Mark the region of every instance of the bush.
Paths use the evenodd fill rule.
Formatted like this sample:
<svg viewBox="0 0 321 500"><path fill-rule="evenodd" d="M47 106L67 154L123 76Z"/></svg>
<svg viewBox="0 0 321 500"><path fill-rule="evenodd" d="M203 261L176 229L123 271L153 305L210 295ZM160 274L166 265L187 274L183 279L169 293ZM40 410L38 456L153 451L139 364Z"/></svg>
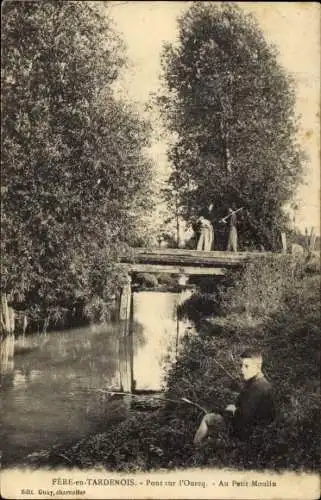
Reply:
<svg viewBox="0 0 321 500"><path fill-rule="evenodd" d="M157 275L157 278L159 285L164 285L169 287L173 287L177 285L177 277L169 274L161 273Z"/></svg>
<svg viewBox="0 0 321 500"><path fill-rule="evenodd" d="M187 317L197 323L201 318L207 317L213 315L216 309L217 304L217 300L214 294L208 294L195 293L182 304L178 306L178 313L179 317Z"/></svg>
<svg viewBox="0 0 321 500"><path fill-rule="evenodd" d="M254 319L258 322L264 322L279 309L285 291L293 288L301 277L303 269L301 265L294 260L291 256L267 256L260 259L259 264L255 261L250 262L237 277L232 287L226 290L222 299L221 306L221 310L226 314L236 313L245 315Z"/></svg>
<svg viewBox="0 0 321 500"><path fill-rule="evenodd" d="M155 275L146 273L138 273L135 278L135 282L142 287L151 288L156 288L158 285L158 281Z"/></svg>

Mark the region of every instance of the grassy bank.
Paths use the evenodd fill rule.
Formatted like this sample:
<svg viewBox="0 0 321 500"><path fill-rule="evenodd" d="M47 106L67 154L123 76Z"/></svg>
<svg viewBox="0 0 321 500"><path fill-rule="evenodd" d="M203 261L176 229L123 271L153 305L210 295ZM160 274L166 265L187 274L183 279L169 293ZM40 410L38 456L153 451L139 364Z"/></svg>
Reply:
<svg viewBox="0 0 321 500"><path fill-rule="evenodd" d="M205 302L200 294L192 300L191 310L195 312L198 302L204 304L203 321L199 323L198 335L185 338L177 364L170 369L167 375L167 397L187 397L207 408L217 410L234 401L238 388L238 356L245 347L254 346L263 349L265 361L264 372L275 388L278 412L276 420L260 434L253 434L249 442L225 441L215 448L210 443L197 452L192 446L193 434L203 414L197 409L185 404L171 404L149 413L133 412L130 417L113 429L79 442L67 450L53 449L46 458L46 464L63 466L92 467L100 464L111 470L134 470L167 469L192 466L207 466L259 469L269 468L279 470L287 469L312 471L319 467L320 446L318 437L320 433L319 380L320 358L319 344L320 324L319 291L320 284L318 263L300 263L287 258L277 260L267 259L258 266L250 264L219 297L207 293Z"/></svg>

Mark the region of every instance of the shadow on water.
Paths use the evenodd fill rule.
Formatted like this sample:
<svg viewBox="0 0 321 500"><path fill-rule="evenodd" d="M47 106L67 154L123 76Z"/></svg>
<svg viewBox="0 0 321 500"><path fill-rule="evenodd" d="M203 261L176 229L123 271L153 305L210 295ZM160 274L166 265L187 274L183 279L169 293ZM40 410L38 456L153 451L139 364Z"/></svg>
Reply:
<svg viewBox="0 0 321 500"><path fill-rule="evenodd" d="M164 373L169 363L175 361L180 337L186 329L187 323L177 319L177 306L187 297L184 293L151 292L133 293L134 320L128 336L123 337L120 324L112 324L55 332L45 335L32 335L23 340L15 339L15 357L9 360L1 377L1 422L0 437L3 466L20 463L28 454L57 445L68 445L91 434L103 431L125 419L131 410L131 398L113 396L105 390L115 391L130 387L142 391L159 391L163 387Z"/></svg>

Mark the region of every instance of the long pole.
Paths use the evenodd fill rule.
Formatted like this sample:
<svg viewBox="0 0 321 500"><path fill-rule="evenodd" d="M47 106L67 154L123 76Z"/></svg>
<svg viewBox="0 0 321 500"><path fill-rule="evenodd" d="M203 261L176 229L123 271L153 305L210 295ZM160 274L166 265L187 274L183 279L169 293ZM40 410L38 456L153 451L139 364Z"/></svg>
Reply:
<svg viewBox="0 0 321 500"><path fill-rule="evenodd" d="M149 396L150 399L155 399L166 402L181 403L186 403L192 405L196 407L205 413L209 412L208 411L197 403L193 402L187 398L182 397L182 398L177 399L165 398L158 396ZM143 396L139 394L135 394L121 391L113 391L101 389L90 389L95 391L113 395L125 395L133 397L141 397Z"/></svg>
<svg viewBox="0 0 321 500"><path fill-rule="evenodd" d="M238 384L240 384L241 383L239 379L238 379L234 376L218 361L213 357L210 359L219 366L230 378ZM188 359L195 361L198 361L194 358L189 356Z"/></svg>
<svg viewBox="0 0 321 500"><path fill-rule="evenodd" d="M219 220L219 222L224 222L225 224L226 220L226 219L230 218L229 217L243 209L245 207L242 207L238 209L234 211L233 211L225 217Z"/></svg>

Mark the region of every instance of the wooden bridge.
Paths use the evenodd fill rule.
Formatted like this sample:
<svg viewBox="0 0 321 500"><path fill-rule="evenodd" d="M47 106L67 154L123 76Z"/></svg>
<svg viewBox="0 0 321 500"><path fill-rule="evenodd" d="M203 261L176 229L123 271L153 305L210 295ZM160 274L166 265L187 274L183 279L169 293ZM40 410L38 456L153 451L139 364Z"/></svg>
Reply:
<svg viewBox="0 0 321 500"><path fill-rule="evenodd" d="M122 258L122 265L128 276L128 281L123 286L119 298L119 318L122 324L121 332L119 340L120 378L120 384L121 390L130 393L135 391L133 356L133 328L134 306L131 279L132 273L166 273L186 276L195 275L204 275L216 277L224 276L227 270L238 269L244 264L255 259L260 260L267 253L257 252L232 252L212 251L208 252L182 249L156 248L152 249L146 248L137 248L132 250L131 258Z"/></svg>
<svg viewBox="0 0 321 500"><path fill-rule="evenodd" d="M262 259L268 253L256 252L234 252L212 251L208 252L192 250L180 249L159 248L155 249L143 248L133 249L131 258L123 258L122 263L123 269L127 272L128 280L123 286L119 298L119 319L122 324L121 332L119 340L120 378L121 390L130 393L135 391L133 360L133 306L134 308L131 280L132 273L164 273L189 276L192 275L224 276L227 270L240 268L244 264L250 261Z"/></svg>
<svg viewBox="0 0 321 500"><path fill-rule="evenodd" d="M192 275L210 275L223 276L227 270L233 268L235 269L252 260L259 259L267 255L267 253L257 252L252 252L202 251L179 249L160 248L160 249L137 248L133 250L134 254L133 261L130 262L125 259L123 261L128 272L157 273L179 274Z"/></svg>

